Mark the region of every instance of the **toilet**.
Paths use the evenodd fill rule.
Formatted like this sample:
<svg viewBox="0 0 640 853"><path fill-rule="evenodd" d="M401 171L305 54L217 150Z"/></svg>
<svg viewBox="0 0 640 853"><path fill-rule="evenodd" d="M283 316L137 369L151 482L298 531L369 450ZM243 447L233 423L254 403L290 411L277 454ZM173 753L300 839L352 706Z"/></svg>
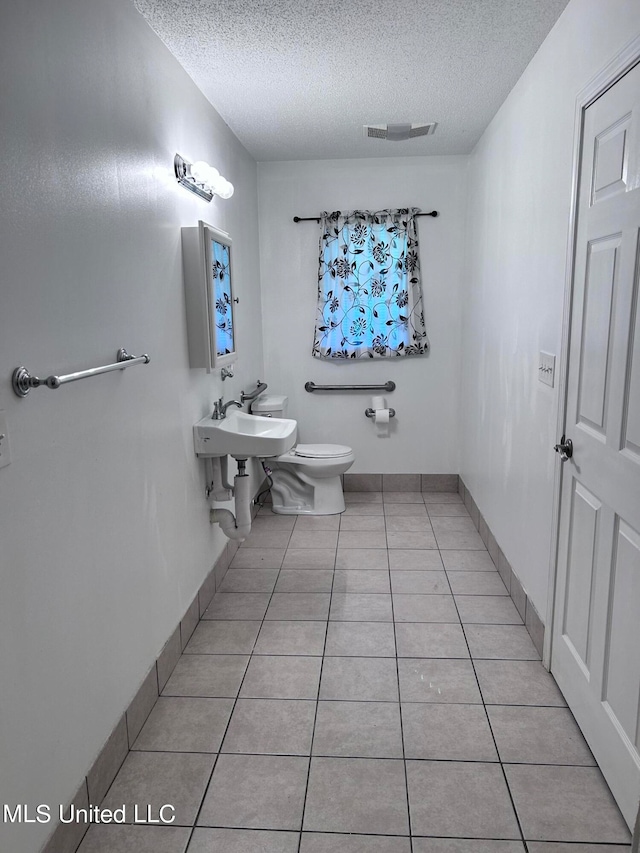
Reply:
<svg viewBox="0 0 640 853"><path fill-rule="evenodd" d="M279 456L264 460L267 467L271 469L272 484L271 491L273 512L278 514L311 515L325 515L341 513L345 508L341 477L353 464L355 457L352 449L348 446L332 444L297 444L289 451ZM263 394L251 404L251 413L265 417L287 417L288 398L284 396Z"/></svg>

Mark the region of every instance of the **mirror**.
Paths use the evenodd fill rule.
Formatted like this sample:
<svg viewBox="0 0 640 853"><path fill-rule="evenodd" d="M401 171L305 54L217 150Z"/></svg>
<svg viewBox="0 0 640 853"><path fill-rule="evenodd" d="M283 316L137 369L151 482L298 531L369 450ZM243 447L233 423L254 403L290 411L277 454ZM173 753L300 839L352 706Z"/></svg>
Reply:
<svg viewBox="0 0 640 853"><path fill-rule="evenodd" d="M222 367L236 360L234 319L231 272L231 238L219 231L208 226L204 226L205 230L206 262L208 273L208 303L210 315L212 358L213 367Z"/></svg>
<svg viewBox="0 0 640 853"><path fill-rule="evenodd" d="M200 220L197 227L182 228L183 263L186 298L190 367L206 367L208 372L228 365L237 360L232 273L232 240L228 234Z"/></svg>

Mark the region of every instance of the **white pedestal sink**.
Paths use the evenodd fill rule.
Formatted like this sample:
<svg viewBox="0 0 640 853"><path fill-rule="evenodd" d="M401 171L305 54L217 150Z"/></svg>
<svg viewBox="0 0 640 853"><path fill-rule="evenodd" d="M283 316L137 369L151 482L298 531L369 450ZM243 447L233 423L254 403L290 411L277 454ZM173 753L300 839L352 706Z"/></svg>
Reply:
<svg viewBox="0 0 640 853"><path fill-rule="evenodd" d="M194 444L196 455L204 457L217 457L229 455L237 459L245 459L253 457L265 458L278 456L288 451L295 445L297 434L297 422L292 419L262 417L235 410L228 413L224 419L216 420L206 417L194 425Z"/></svg>

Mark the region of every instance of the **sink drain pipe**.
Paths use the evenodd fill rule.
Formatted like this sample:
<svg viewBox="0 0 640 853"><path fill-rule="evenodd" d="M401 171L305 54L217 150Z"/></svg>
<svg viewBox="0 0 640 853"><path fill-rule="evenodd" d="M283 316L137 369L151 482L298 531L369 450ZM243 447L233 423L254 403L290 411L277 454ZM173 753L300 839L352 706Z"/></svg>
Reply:
<svg viewBox="0 0 640 853"><path fill-rule="evenodd" d="M233 494L235 501L235 516L230 510L214 508L210 510L210 522L219 524L225 535L230 539L242 541L248 536L251 530L251 513L250 478L246 471L246 460L238 459L238 473L234 478Z"/></svg>
<svg viewBox="0 0 640 853"><path fill-rule="evenodd" d="M222 457L205 457L205 461L206 497L219 501L228 501L232 499L233 495L233 485L228 482L228 456Z"/></svg>

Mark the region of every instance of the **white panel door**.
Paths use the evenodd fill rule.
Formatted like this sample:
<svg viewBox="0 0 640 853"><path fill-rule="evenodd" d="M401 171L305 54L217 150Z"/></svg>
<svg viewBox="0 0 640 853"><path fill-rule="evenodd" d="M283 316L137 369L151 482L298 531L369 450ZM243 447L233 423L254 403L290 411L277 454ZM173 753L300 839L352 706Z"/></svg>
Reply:
<svg viewBox="0 0 640 853"><path fill-rule="evenodd" d="M560 514L559 552L551 668L592 749L630 827L635 819L640 798L640 317L639 313L640 239L640 68L638 64L585 111L581 162L567 388L566 434L573 444L573 456L564 462Z"/></svg>

